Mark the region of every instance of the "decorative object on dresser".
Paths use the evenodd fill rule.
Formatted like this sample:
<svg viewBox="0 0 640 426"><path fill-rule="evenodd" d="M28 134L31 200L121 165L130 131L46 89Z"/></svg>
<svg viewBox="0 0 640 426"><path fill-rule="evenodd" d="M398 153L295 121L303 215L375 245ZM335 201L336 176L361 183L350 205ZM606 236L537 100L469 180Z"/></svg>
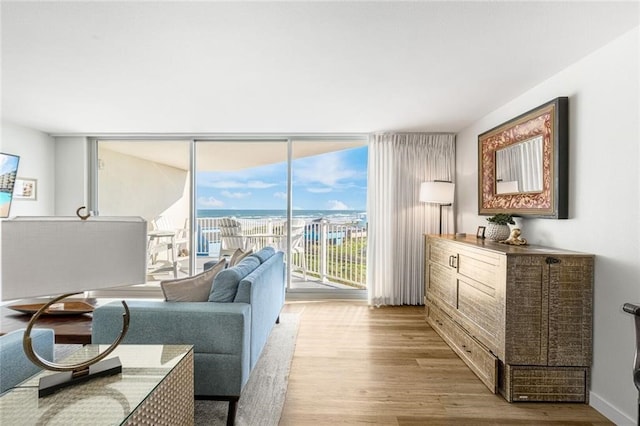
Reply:
<svg viewBox="0 0 640 426"><path fill-rule="evenodd" d="M526 245L528 244L526 239L521 236L521 230L518 228L513 228L508 238L504 240L498 241L501 243L513 245Z"/></svg>
<svg viewBox="0 0 640 426"><path fill-rule="evenodd" d="M449 181L445 181L435 180L437 181L424 182L421 184L419 196L419 200L426 203L439 204L439 234L442 234L442 206L451 206L454 200L454 196L455 184Z"/></svg>
<svg viewBox="0 0 640 426"><path fill-rule="evenodd" d="M500 213L487 218L488 223L485 234L485 237L493 241L506 240L509 236L511 231L508 225L511 224L515 224L512 215L508 214Z"/></svg>
<svg viewBox="0 0 640 426"><path fill-rule="evenodd" d="M425 285L427 321L492 392L500 392L507 401L588 402L588 392L592 351L593 255L537 246L511 246L474 238L459 238L432 235L425 237L426 250Z"/></svg>
<svg viewBox="0 0 640 426"><path fill-rule="evenodd" d="M559 97L490 130L478 136L478 190L478 214L512 213L521 216L528 216L564 219L568 218L568 97Z"/></svg>

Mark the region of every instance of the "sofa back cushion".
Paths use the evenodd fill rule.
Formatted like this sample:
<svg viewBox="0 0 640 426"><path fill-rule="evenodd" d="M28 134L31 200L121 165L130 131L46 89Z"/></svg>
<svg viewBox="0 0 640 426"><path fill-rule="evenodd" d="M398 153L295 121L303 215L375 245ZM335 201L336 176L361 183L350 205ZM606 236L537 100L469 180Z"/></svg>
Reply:
<svg viewBox="0 0 640 426"><path fill-rule="evenodd" d="M251 255L259 259L260 263L263 263L268 259L275 254L275 250L272 246L267 246L254 253Z"/></svg>
<svg viewBox="0 0 640 426"><path fill-rule="evenodd" d="M226 267L226 260L222 259L211 268L199 274L187 278L161 281L160 285L167 302L207 302L210 295L213 281L216 275Z"/></svg>
<svg viewBox="0 0 640 426"><path fill-rule="evenodd" d="M252 273L245 277L240 281L234 302L249 303L253 303L252 299L252 295L260 294L263 292L270 293L268 289L272 283L281 286L281 293L283 298L284 292L284 269L283 252L277 252L257 268ZM260 303L269 303L265 300L260 300ZM264 286L264 289L259 288Z"/></svg>
<svg viewBox="0 0 640 426"><path fill-rule="evenodd" d="M224 270L218 273L214 280L208 300L210 302L233 302L237 292L239 282L253 271L260 265L260 261L256 258L252 256L248 256L233 267Z"/></svg>
<svg viewBox="0 0 640 426"><path fill-rule="evenodd" d="M241 260L250 255L254 252L252 249L245 251L240 248L238 248L232 255L229 261L229 266L232 267L238 264Z"/></svg>

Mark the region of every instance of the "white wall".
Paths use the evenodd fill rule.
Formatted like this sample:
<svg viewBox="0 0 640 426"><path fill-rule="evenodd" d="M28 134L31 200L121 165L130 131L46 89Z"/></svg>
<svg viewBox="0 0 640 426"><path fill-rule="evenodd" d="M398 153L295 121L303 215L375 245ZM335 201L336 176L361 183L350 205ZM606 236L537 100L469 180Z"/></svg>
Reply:
<svg viewBox="0 0 640 426"><path fill-rule="evenodd" d="M37 192L35 201L17 199L13 200L10 211L10 216L43 216L52 215L54 211L55 196L54 189L55 184L54 139L42 132L17 125L3 120L0 127L0 151L21 156L18 171L18 177L25 177L37 179ZM0 301L3 300L2 293L2 284L0 275ZM0 241L2 238L2 221L0 221ZM0 247L0 259L2 254Z"/></svg>
<svg viewBox="0 0 640 426"><path fill-rule="evenodd" d="M99 162L98 179L99 211L101 216L140 216L146 219L149 223L158 216L164 216L174 228L182 228L189 215L189 173L185 170L146 160L107 149L99 148Z"/></svg>
<svg viewBox="0 0 640 426"><path fill-rule="evenodd" d="M55 189L56 197L55 210L54 214L57 216L74 216L78 208L84 206L90 209L89 200L88 142L86 137L58 137L55 141L56 184Z"/></svg>
<svg viewBox="0 0 640 426"><path fill-rule="evenodd" d="M37 179L37 199L33 201L29 200L14 199L10 211L10 216L43 216L52 215L54 211L55 201L55 162L53 161L55 153L55 147L53 138L42 132L3 121L1 127L0 150L4 152L19 155L20 159L18 171L18 177L24 177Z"/></svg>
<svg viewBox="0 0 640 426"><path fill-rule="evenodd" d="M638 394L633 384L632 375L635 347L635 330L632 316L623 312L620 307L626 302L640 302L640 175L639 87L640 72L638 64L639 32L636 28L471 125L457 135L457 227L459 231L474 234L478 225L486 225L486 217L477 215L477 135L558 96L569 96L570 123L569 220L522 219L523 235L532 243L596 254L594 294L594 354L590 404L618 424L635 424Z"/></svg>

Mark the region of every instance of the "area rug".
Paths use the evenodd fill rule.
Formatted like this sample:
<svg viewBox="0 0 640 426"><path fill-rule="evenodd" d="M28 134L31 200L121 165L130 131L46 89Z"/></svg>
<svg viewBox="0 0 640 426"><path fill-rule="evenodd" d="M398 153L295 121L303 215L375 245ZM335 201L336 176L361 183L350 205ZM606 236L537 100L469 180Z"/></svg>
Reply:
<svg viewBox="0 0 640 426"><path fill-rule="evenodd" d="M280 323L274 326L263 352L242 392L238 405L236 421L236 426L274 426L278 425L285 400L291 363L293 357L300 319L298 313L281 313L280 318ZM228 402L200 400L195 400L195 425L226 425Z"/></svg>

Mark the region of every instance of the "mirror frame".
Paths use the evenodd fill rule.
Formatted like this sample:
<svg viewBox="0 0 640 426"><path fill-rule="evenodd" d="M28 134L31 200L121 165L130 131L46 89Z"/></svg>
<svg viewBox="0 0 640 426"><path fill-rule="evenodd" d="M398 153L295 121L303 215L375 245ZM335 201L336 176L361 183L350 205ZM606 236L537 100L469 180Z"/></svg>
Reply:
<svg viewBox="0 0 640 426"><path fill-rule="evenodd" d="M568 156L569 152L568 129L568 97L558 97L517 117L483 133L478 136L478 214L483 215L493 215L499 213L507 213L517 216L562 219L568 218ZM496 173L495 168L496 150L539 136L543 135L543 191L538 193L496 194Z"/></svg>

